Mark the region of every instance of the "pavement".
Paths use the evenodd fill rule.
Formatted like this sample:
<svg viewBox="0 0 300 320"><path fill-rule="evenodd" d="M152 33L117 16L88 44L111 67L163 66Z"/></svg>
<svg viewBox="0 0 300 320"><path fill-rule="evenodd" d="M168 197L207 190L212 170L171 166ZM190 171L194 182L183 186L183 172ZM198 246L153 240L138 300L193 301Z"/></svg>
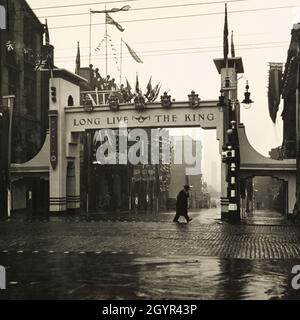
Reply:
<svg viewBox="0 0 300 320"><path fill-rule="evenodd" d="M137 219L85 221L57 219L49 222L26 222L13 220L0 223L0 264L7 268L7 290L0 290L0 299L155 299L300 299L300 291L293 289L291 285L291 270L294 265L300 265L300 226L291 224L279 214L264 211L256 212L239 224L230 224L219 220L219 209L210 209L189 213L193 220L190 224L183 221L178 224L171 222L174 212L168 212L143 220L141 216Z"/></svg>

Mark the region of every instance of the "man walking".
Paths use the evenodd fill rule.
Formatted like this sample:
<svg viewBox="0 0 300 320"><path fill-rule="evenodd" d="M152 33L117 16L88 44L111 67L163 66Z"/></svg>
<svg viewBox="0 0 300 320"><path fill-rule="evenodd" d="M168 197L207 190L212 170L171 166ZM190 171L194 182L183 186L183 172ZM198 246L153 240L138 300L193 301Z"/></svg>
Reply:
<svg viewBox="0 0 300 320"><path fill-rule="evenodd" d="M188 204L189 190L190 189L189 185L185 185L183 189L183 190L180 191L177 197L176 206L176 214L173 220L173 222L178 222L179 217L182 216L189 222L193 219L191 218L189 218L187 211Z"/></svg>

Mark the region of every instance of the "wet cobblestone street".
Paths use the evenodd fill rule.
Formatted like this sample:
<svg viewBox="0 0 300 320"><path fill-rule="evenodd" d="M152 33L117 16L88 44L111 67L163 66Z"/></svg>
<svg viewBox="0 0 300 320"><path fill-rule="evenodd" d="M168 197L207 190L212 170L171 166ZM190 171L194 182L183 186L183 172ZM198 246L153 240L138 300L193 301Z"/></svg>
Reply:
<svg viewBox="0 0 300 320"><path fill-rule="evenodd" d="M158 222L129 221L66 222L62 221L42 222L25 222L13 221L0 223L0 265L5 265L7 272L7 290L0 291L0 298L34 299L123 299L127 298L138 299L300 299L300 292L291 288L291 270L294 264L300 264L300 227L291 225L245 224L231 225L215 219L205 219L206 214L212 217L211 212L192 213L194 220L189 224L175 224L170 222L171 214Z"/></svg>

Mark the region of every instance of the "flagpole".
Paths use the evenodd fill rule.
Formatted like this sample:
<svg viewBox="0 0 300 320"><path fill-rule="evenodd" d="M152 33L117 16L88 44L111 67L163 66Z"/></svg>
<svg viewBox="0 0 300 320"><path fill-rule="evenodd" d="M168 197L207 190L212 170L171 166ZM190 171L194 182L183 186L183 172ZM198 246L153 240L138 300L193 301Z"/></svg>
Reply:
<svg viewBox="0 0 300 320"><path fill-rule="evenodd" d="M107 10L105 4L105 10L99 11L92 11L90 8L90 14L93 13L105 13L105 31L106 49L106 59L105 57L106 63L106 78L108 74L108 40L107 23L108 12L109 12L128 11L130 8L130 6L126 5L119 9L118 8L114 8L110 10ZM109 16L110 21L108 23L113 24L121 31L124 31L124 29L115 21ZM91 18L90 16L90 29L91 29ZM90 30L90 34L91 34L91 30Z"/></svg>
<svg viewBox="0 0 300 320"><path fill-rule="evenodd" d="M7 103L9 118L9 123L8 142L8 173L7 196L7 214L9 218L11 215L12 204L11 199L11 163L12 135L13 111L14 106L15 96L11 95L11 96L2 97L7 99Z"/></svg>
<svg viewBox="0 0 300 320"><path fill-rule="evenodd" d="M91 63L91 46L92 30L92 14L91 10L92 12L91 7L89 11L90 13L90 17L89 32L89 66Z"/></svg>
<svg viewBox="0 0 300 320"><path fill-rule="evenodd" d="M120 51L120 87L122 83L122 43L123 41L121 36Z"/></svg>
<svg viewBox="0 0 300 320"><path fill-rule="evenodd" d="M105 30L106 46L106 77L107 79L108 71L108 60L107 62L108 54L108 43L107 34L108 36L107 31L107 23L106 19L107 21L106 16L107 14L106 9L106 5L105 7Z"/></svg>
<svg viewBox="0 0 300 320"><path fill-rule="evenodd" d="M228 22L227 18L228 20L227 15L227 3L225 3L225 17L226 21L227 35L227 40L226 38L227 43L227 47L226 62L225 60L226 64L226 77L228 77Z"/></svg>

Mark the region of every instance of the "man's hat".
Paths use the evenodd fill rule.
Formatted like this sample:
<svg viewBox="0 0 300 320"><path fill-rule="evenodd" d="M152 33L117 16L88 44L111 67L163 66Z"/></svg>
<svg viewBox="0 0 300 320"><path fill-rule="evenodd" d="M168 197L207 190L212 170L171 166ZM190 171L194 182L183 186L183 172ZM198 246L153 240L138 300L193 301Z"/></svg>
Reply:
<svg viewBox="0 0 300 320"><path fill-rule="evenodd" d="M184 185L184 189L186 190L190 190L190 186L188 185Z"/></svg>

